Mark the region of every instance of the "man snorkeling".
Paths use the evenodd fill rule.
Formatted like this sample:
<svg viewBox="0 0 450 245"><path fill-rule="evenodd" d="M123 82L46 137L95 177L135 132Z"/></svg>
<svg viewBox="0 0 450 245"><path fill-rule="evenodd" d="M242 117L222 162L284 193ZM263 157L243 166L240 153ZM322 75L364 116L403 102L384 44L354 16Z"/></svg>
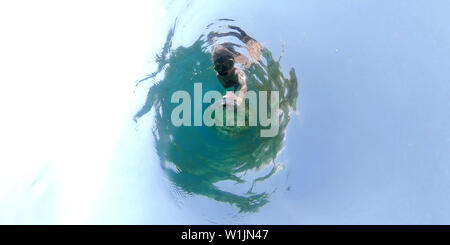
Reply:
<svg viewBox="0 0 450 245"><path fill-rule="evenodd" d="M235 62L235 58L231 52L222 45L216 45L213 50L213 58L214 68L217 73L217 78L224 88L234 87L235 92L239 86L241 87L237 96L233 93L229 92L222 98L224 99L223 104L228 104L233 103L238 106L241 104L245 97L248 89L246 82L246 76L244 72L238 67L234 66Z"/></svg>
<svg viewBox="0 0 450 245"><path fill-rule="evenodd" d="M217 78L224 88L234 87L234 92L240 87L237 97L233 92L228 92L223 98L223 105L232 104L239 106L243 102L248 90L246 82L246 76L243 70L236 66L235 63L239 63L243 64L245 68L249 68L253 61L249 61L247 57L234 50L233 46L240 46L232 43L224 43L215 45L212 52L212 60L214 65L214 69L217 73ZM233 26L229 26L230 28L238 31L240 33L232 32L220 34L221 33L210 33L209 38L224 36L234 36L236 37L246 44L246 47L252 59L255 59L259 61L261 53L262 45L252 38L248 36L245 32L238 27Z"/></svg>

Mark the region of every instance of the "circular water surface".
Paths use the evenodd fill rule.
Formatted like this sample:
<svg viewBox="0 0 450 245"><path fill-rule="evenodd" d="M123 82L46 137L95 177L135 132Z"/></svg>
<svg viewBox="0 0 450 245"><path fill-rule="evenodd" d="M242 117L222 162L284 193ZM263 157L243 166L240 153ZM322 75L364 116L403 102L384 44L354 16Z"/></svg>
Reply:
<svg viewBox="0 0 450 245"><path fill-rule="evenodd" d="M220 202L227 203L237 208L238 212L254 212L267 203L276 186L270 186L257 191L255 187L258 183L263 182L278 172L281 163L277 163L277 156L282 150L289 118L289 113L296 110L298 92L295 70L291 69L288 78L281 72L279 60L275 60L269 50L261 45L230 20L220 20L209 25L204 32L191 46L172 49L171 44L176 31L176 26L170 31L163 49L157 57L158 70L142 80L152 79L155 83L149 90L145 104L136 114L135 119L137 120L153 109L155 113L154 137L156 150L162 167L176 191L184 193L183 198L199 196ZM210 91L218 91L224 96L226 91L219 82L213 65L211 53L216 45L224 45L235 53L235 66L245 72L248 89L258 95L260 91L267 91L267 106L252 107L249 101L242 105L245 109L245 124L240 126L206 126L203 122L202 126L194 126L194 115L191 116L189 125L175 126L172 120L172 112L184 102L172 103L171 98L178 91L185 91L189 94L191 102L195 99L194 84L201 84L202 95ZM254 112L259 118L261 110L266 110L268 117L278 117L279 127L274 137L261 137L261 130L269 129L270 125L261 125L258 119L256 125L249 125L249 115ZM223 106L219 100L209 103L202 103L202 116L209 106L218 107L225 121L229 108ZM279 98L278 105L280 109L275 112L271 112L271 91L277 91ZM195 103L191 103L190 111L193 115ZM157 75L162 73L163 79L156 80ZM230 110L236 120L237 111ZM153 147L149 141L149 148Z"/></svg>

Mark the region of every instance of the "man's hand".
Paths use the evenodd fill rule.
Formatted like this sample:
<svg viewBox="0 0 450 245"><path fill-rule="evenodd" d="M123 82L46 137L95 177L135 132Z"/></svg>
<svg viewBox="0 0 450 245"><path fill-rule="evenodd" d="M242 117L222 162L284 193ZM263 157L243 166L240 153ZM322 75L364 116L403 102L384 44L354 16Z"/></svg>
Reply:
<svg viewBox="0 0 450 245"><path fill-rule="evenodd" d="M236 97L235 102L236 100L236 105L239 106L242 104L243 99L240 97Z"/></svg>
<svg viewBox="0 0 450 245"><path fill-rule="evenodd" d="M225 96L223 96L224 104L234 104L238 106L242 103L243 99L240 97L235 95L233 92L230 91L229 90Z"/></svg>

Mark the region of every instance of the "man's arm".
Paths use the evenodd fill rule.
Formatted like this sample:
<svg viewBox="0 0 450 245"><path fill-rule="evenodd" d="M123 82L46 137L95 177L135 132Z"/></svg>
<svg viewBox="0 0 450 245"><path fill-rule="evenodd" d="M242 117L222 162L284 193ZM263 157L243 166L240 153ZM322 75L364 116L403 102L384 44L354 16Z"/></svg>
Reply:
<svg viewBox="0 0 450 245"><path fill-rule="evenodd" d="M246 76L244 72L238 68L236 68L234 72L236 76L234 79L237 77L238 82L241 88L240 89L237 95L237 96L232 92L231 91L227 92L225 96L222 97L226 100L229 99L233 101L239 106L244 100L246 96L248 90L246 82ZM224 78L219 78L219 75L218 77L220 82L223 84L225 83Z"/></svg>
<svg viewBox="0 0 450 245"><path fill-rule="evenodd" d="M238 95L236 99L238 105L240 105L244 100L247 93L248 89L246 82L246 76L244 72L240 68L239 70L237 67L236 72L238 79L238 81L241 87L241 88Z"/></svg>

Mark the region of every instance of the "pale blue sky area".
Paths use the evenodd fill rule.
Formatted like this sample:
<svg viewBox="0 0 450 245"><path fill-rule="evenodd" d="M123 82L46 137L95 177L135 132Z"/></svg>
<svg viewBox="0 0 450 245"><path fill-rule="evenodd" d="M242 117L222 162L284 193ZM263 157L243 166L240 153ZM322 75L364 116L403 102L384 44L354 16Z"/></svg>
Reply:
<svg viewBox="0 0 450 245"><path fill-rule="evenodd" d="M258 40L265 40L269 45L276 46L281 38L287 44L283 62L284 68L295 67L299 78L299 100L300 116L292 121L289 127L286 151L289 159L291 190L284 200L268 206L273 215L262 215L254 220L263 223L265 216L282 223L288 220L295 223L332 224L450 224L450 66L449 57L450 51L449 2L442 1L294 1L286 5L280 3L264 12L265 18L252 24L257 28Z"/></svg>

